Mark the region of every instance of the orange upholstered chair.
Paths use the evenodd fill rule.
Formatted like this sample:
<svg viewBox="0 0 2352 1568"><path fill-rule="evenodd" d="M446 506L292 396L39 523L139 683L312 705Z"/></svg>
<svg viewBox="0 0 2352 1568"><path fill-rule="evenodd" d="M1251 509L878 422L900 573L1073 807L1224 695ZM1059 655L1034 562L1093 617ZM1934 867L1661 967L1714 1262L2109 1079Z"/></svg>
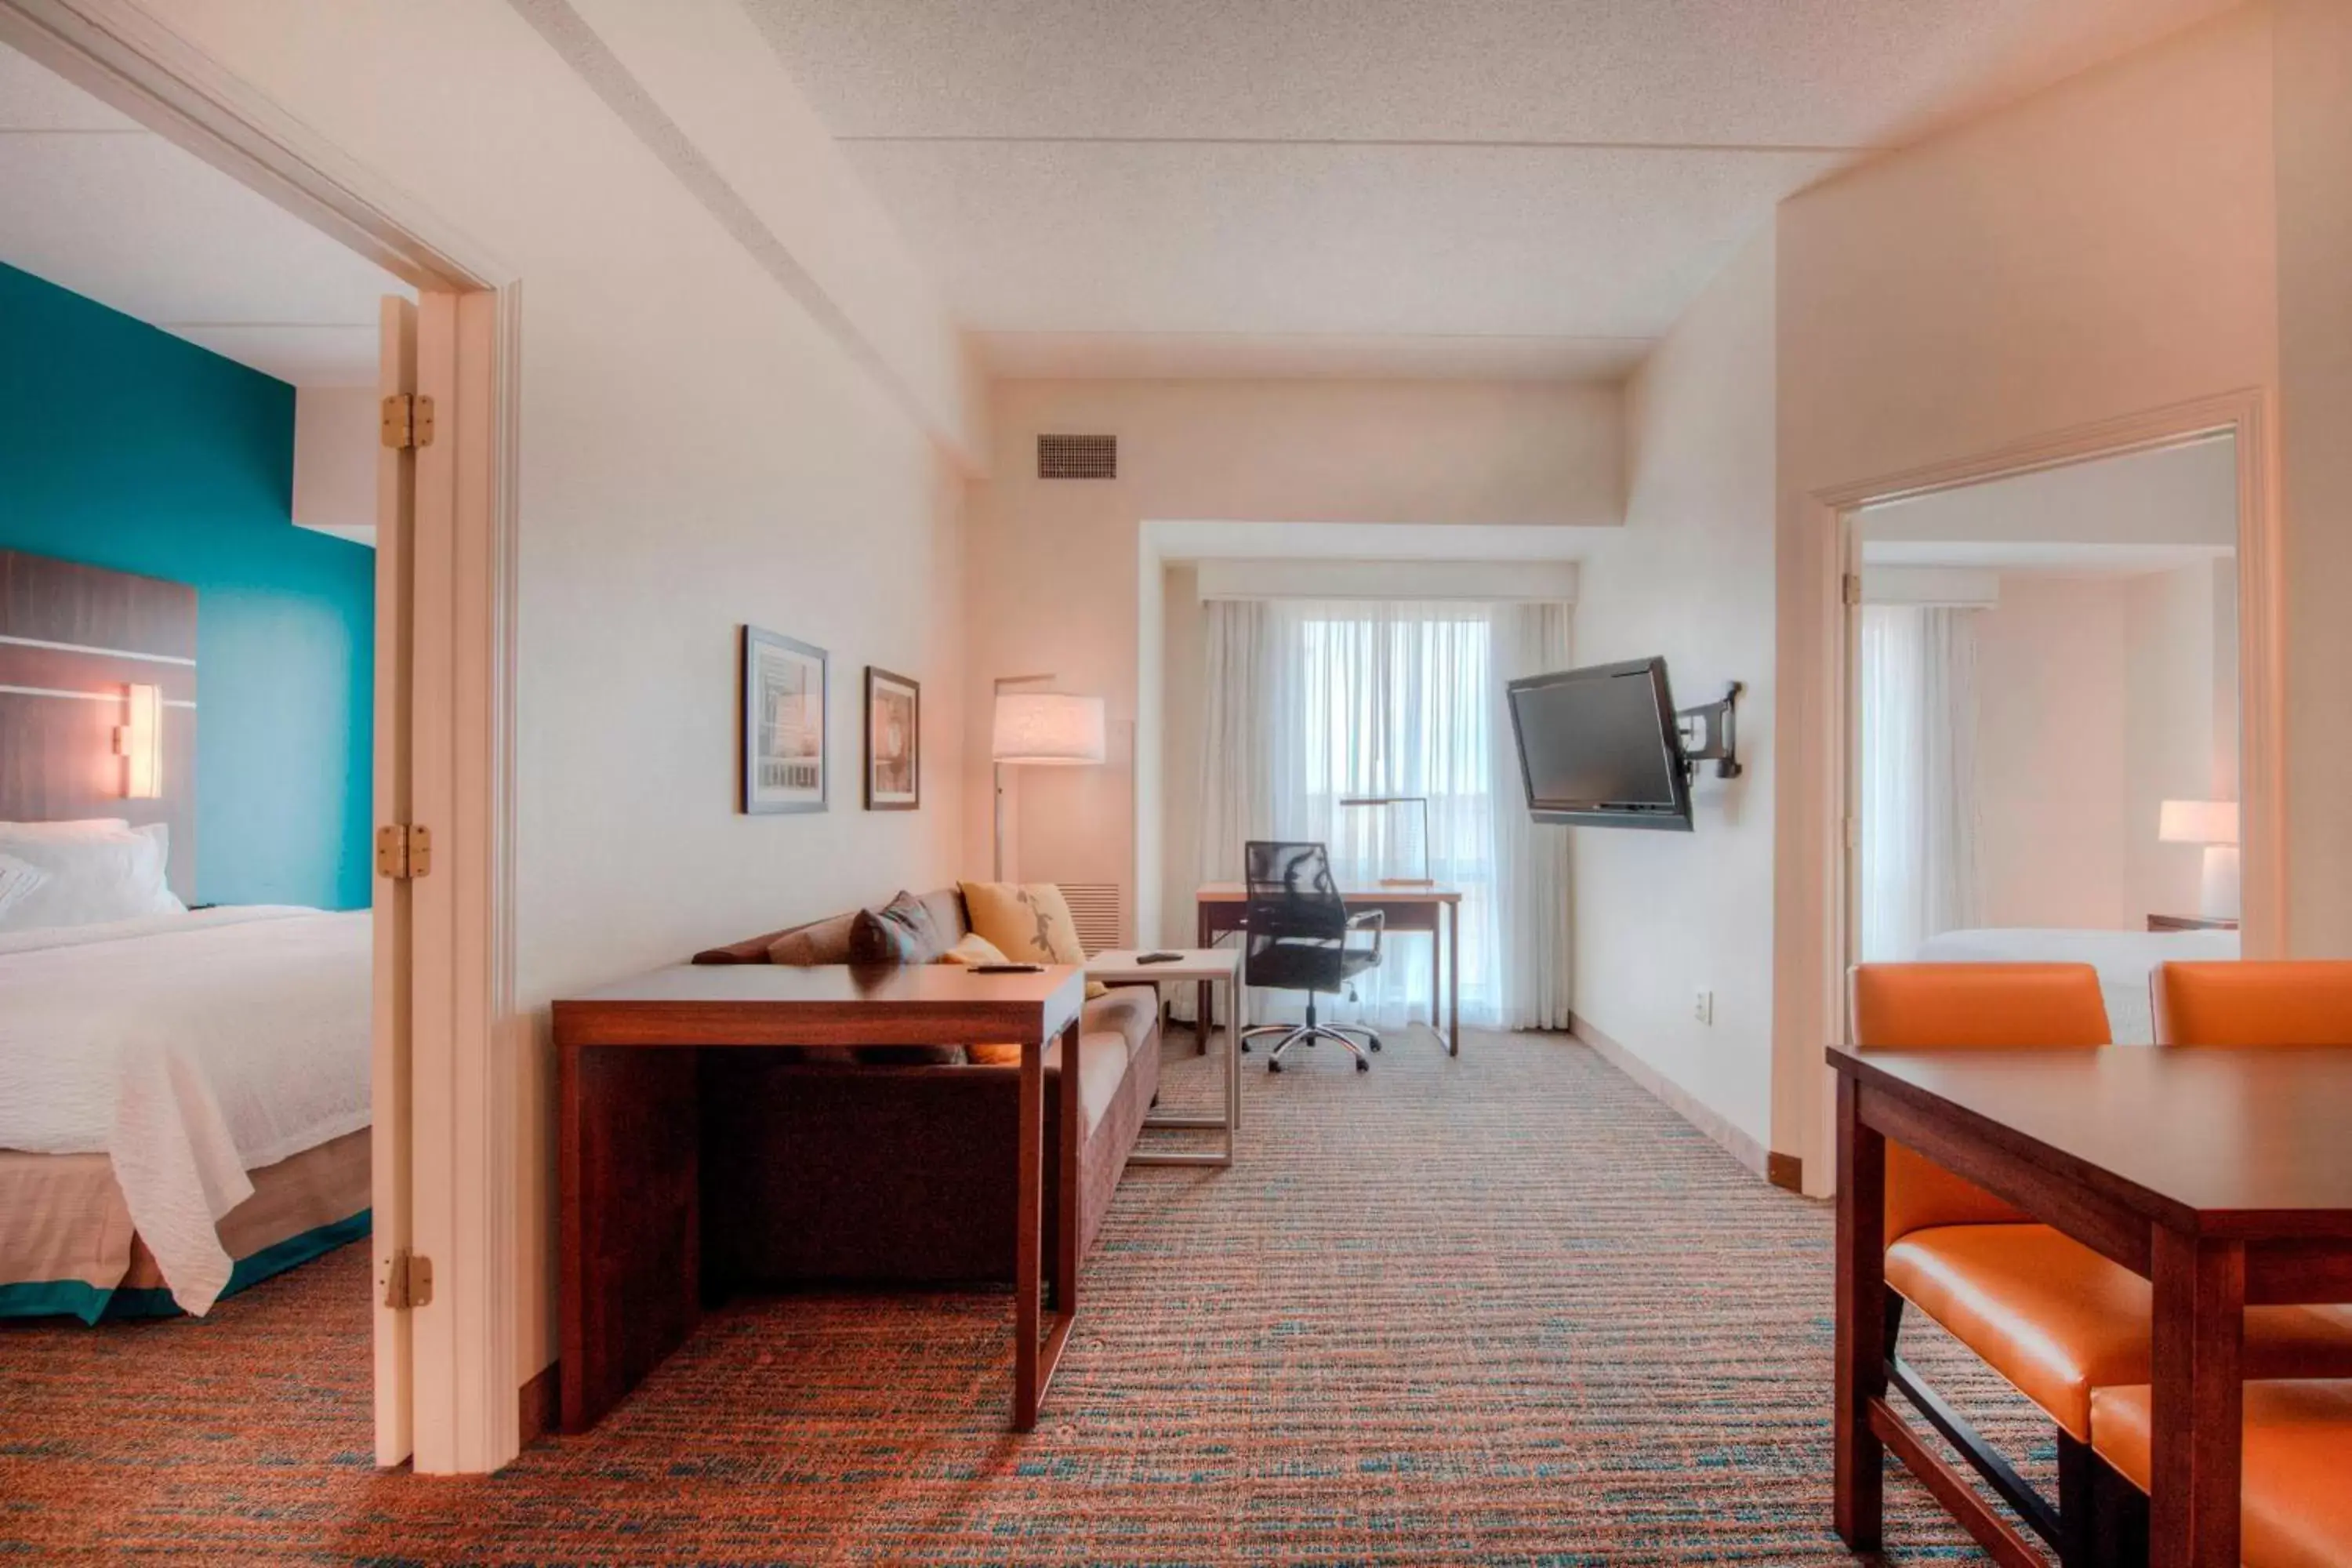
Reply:
<svg viewBox="0 0 2352 1568"><path fill-rule="evenodd" d="M1985 1049L2107 1045L2111 1035L2095 971L2085 963L1881 963L1859 965L1853 973L1853 997L1857 1044L1866 1050ZM2026 1215L1898 1144L1888 1149L1886 1166L1886 1234L1889 1243L1927 1226L2024 1221Z"/></svg>
<svg viewBox="0 0 2352 1568"><path fill-rule="evenodd" d="M2352 1044L2352 961L2273 961L2166 963L2150 975L2156 1038L2160 1045L2232 1046Z"/></svg>
<svg viewBox="0 0 2352 1568"><path fill-rule="evenodd" d="M1963 1421L1959 1449L2072 1563L2089 1549L2093 1392L2103 1386L2145 1383L2150 1374L2152 1302L2149 1282L1897 1144L1886 1152L1886 1279L1891 1289L1965 1343L2057 1424L2061 1498L2055 1516ZM2105 1046L2110 1033L2095 973L2088 964L1949 964L1859 965L1853 975L1856 1045L1870 1049L1982 1049ZM2250 1377L2352 1376L2352 1325L2334 1309L2265 1306L2247 1312L2243 1361ZM1916 1403L1934 1397L1895 1353L1890 1333L1890 1376Z"/></svg>
<svg viewBox="0 0 2352 1568"><path fill-rule="evenodd" d="M2094 1551L2086 1385L2075 1398L2081 1357L2050 1354L2067 1335L2045 1332L2044 1320L2078 1315L2081 1263L2105 1261L1999 1198L1898 1143L1888 1143L1885 1173L1889 1381L1915 1403L1949 1424L1956 1448L2073 1565ZM1858 965L1851 976L1855 1042L1864 1050L1982 1050L2109 1044L2110 1030L2095 969L2081 963L1904 963ZM2054 1511L1965 1420L1945 1407L1897 1353L1902 1306L1907 1300L1959 1339L2058 1422L2060 1500Z"/></svg>
<svg viewBox="0 0 2352 1568"><path fill-rule="evenodd" d="M2241 1558L2246 1568L2352 1568L2352 1382L2333 1380L2251 1382L2244 1387ZM2097 1389L2093 1399L2095 1451L2112 1468L2146 1492L2151 1471L2151 1390L2142 1384Z"/></svg>

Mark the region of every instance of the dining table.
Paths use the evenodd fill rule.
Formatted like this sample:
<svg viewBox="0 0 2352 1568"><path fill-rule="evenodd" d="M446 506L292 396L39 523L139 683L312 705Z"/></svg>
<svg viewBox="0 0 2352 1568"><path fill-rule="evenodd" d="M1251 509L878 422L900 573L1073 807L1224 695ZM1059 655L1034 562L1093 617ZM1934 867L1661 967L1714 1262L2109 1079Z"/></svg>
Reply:
<svg viewBox="0 0 2352 1568"><path fill-rule="evenodd" d="M1882 1549L1884 1457L1890 1450L2004 1568L2030 1568L2046 1558L1911 1425L1888 1398L1885 1212L1885 1145L1892 1139L2151 1281L2152 1433L2149 1535L2152 1568L2235 1568L2240 1562L2242 1330L2248 1304L2352 1302L2352 1043L2291 1047L2122 1047L1984 1051L1828 1050L1836 1087L1834 1528L1856 1553Z"/></svg>

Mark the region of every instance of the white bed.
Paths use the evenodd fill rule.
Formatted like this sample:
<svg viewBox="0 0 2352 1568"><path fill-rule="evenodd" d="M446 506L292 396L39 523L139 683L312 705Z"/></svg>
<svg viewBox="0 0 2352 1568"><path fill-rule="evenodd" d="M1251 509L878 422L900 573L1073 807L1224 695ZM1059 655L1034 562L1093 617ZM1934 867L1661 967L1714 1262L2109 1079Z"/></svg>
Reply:
<svg viewBox="0 0 2352 1568"><path fill-rule="evenodd" d="M255 1191L247 1173L355 1132L370 1123L370 914L249 905L0 934L0 1148L37 1154L106 1155L133 1224L181 1308L202 1315L229 1284L233 1263L218 1222Z"/></svg>
<svg viewBox="0 0 2352 1568"><path fill-rule="evenodd" d="M1951 931L1923 942L1915 957L1920 962L2053 962L2090 963L2097 970L2114 1042L2151 1044L2153 1029L2149 980L2155 966L2168 961L2234 961L2241 955L2238 932L2216 931L2161 932L2072 929L1986 928Z"/></svg>

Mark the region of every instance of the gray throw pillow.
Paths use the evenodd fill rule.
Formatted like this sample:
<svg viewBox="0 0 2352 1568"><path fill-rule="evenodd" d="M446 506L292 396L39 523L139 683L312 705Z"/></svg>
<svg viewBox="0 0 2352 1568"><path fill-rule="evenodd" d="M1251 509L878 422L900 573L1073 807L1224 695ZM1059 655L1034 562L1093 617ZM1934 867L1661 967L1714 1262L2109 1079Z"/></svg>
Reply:
<svg viewBox="0 0 2352 1568"><path fill-rule="evenodd" d="M948 948L929 909L919 900L902 890L883 909L861 910L855 921L850 936L849 962L866 964L925 964L936 962Z"/></svg>

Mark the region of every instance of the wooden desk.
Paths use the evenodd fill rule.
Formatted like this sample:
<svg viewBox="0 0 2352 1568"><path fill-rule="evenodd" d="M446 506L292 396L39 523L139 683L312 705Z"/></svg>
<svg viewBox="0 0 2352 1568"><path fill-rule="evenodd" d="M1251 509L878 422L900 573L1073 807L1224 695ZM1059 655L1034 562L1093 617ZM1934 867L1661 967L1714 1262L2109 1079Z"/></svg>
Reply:
<svg viewBox="0 0 2352 1568"><path fill-rule="evenodd" d="M1342 888L1342 897L1351 910L1381 910L1386 933L1424 931L1432 936L1431 960L1433 1022L1435 1026L1442 962L1448 1015L1444 1031L1450 1057L1460 1053L1458 957L1461 890L1442 886L1413 888L1374 886ZM1242 930L1247 891L1242 883L1208 883L1197 889L1198 946L1210 948L1223 934ZM1198 1000L1199 1013L1205 1028L1211 1007L1210 986L1202 984Z"/></svg>
<svg viewBox="0 0 2352 1568"><path fill-rule="evenodd" d="M1035 973L980 975L956 966L823 967L748 964L670 967L552 1005L559 1071L562 1429L583 1432L685 1339L701 1313L698 1051L754 1047L1021 1042L1013 1427L1031 1430L1075 1317L1078 1296L1078 1037L1084 978L1076 966L1054 966ZM1065 1067L1058 1075L1059 1201L1051 1322L1043 1322L1044 1050L1058 1036Z"/></svg>
<svg viewBox="0 0 2352 1568"><path fill-rule="evenodd" d="M1836 1275L1835 1524L1856 1552L1880 1548L1882 1452L1890 1447L1999 1562L2015 1568L2042 1560L1895 1412L1885 1395L1884 1152L1889 1137L2017 1205L2153 1283L2151 1561L2158 1568L2233 1568L2240 1562L2241 1342L2246 1304L2344 1302L2352 1291L2352 1046L2270 1048L2143 1047L1986 1052L1828 1051L1839 1079Z"/></svg>

